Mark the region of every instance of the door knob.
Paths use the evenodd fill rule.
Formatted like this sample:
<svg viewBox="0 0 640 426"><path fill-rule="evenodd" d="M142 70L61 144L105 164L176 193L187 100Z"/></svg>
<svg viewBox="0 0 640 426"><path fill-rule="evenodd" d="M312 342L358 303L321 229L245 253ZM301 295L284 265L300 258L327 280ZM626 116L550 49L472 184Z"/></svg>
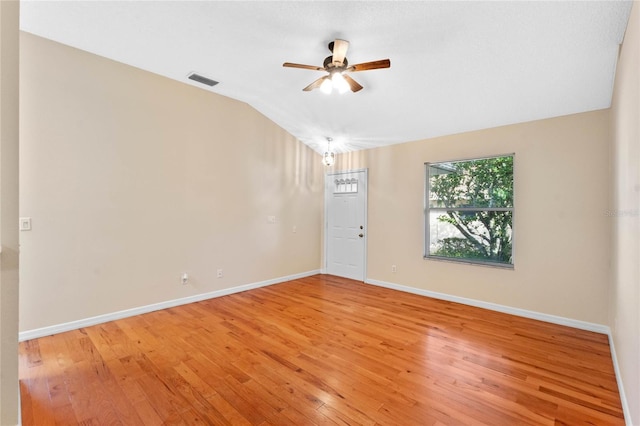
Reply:
<svg viewBox="0 0 640 426"><path fill-rule="evenodd" d="M359 236L361 238L365 235L362 233L360 233Z"/></svg>
<svg viewBox="0 0 640 426"><path fill-rule="evenodd" d="M362 224L360 227L361 231L363 228Z"/></svg>

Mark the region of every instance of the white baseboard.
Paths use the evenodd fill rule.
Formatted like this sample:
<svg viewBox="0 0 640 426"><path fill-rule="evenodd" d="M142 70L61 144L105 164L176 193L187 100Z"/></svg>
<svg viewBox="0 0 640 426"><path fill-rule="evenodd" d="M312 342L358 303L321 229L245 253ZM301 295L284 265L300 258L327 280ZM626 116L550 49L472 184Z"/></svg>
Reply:
<svg viewBox="0 0 640 426"><path fill-rule="evenodd" d="M421 289L372 279L366 279L365 283L437 299L453 302L500 312L551 323L604 334L608 336L613 365L625 420L626 425L632 426L628 402L626 397L610 327L604 325L571 319L497 304Z"/></svg>
<svg viewBox="0 0 640 426"><path fill-rule="evenodd" d="M258 288L315 275L321 272L319 269L305 272L229 288L182 298L115 312L96 316L84 319L26 331L19 333L19 341L23 341L38 338L107 322L177 306L228 295Z"/></svg>
<svg viewBox="0 0 640 426"><path fill-rule="evenodd" d="M625 422L625 424L629 426L633 426L632 420L630 416L630 410L624 389L622 378L615 348L614 341L611 331L609 331L608 335L611 354L617 383L623 411Z"/></svg>
<svg viewBox="0 0 640 426"><path fill-rule="evenodd" d="M18 386L18 421L16 426L22 426L21 407L22 407L21 402L21 397L20 386Z"/></svg>
<svg viewBox="0 0 640 426"><path fill-rule="evenodd" d="M365 283L401 291L416 294L433 298L467 305L528 318L571 327L603 334L609 334L610 330L608 326L547 314L527 310L488 302L441 293L377 280L367 279Z"/></svg>

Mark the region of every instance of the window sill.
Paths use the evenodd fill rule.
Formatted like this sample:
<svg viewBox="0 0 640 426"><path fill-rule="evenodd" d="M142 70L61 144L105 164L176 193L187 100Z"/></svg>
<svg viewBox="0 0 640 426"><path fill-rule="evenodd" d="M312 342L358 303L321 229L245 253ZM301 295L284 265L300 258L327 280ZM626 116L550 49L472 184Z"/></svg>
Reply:
<svg viewBox="0 0 640 426"><path fill-rule="evenodd" d="M434 256L423 256L424 260L429 260L445 262L478 266L482 266L492 268L510 270L514 270L515 268L513 264L503 264L490 262L474 261L462 259L457 259L444 257Z"/></svg>

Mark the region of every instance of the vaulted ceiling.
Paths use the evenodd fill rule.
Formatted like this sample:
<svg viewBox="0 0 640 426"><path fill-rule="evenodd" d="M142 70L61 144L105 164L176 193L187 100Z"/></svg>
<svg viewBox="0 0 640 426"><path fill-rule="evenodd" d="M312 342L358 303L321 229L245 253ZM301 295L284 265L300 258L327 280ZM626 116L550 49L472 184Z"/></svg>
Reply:
<svg viewBox="0 0 640 426"><path fill-rule="evenodd" d="M21 1L21 30L248 103L312 148L324 151L327 136L334 138L339 151L355 150L606 108L610 106L619 46L623 40L632 1L479 1L475 2L405 1L370 2L364 1L227 1ZM347 55L350 64L388 58L392 68L351 74L365 88L359 92L327 95L319 91L303 92L302 88L321 76L322 72L281 67L285 61L321 66L324 58L330 54L327 44L337 37L351 42ZM212 88L190 81L187 77L193 71L220 82Z"/></svg>

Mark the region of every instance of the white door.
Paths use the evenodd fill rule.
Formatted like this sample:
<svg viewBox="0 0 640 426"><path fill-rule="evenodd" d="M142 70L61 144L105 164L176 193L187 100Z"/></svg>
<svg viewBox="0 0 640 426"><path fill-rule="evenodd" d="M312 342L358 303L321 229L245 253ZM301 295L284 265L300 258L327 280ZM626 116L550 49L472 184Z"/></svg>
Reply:
<svg viewBox="0 0 640 426"><path fill-rule="evenodd" d="M326 175L325 196L325 224L326 270L328 274L364 281L366 272L366 236L367 170L330 174Z"/></svg>

